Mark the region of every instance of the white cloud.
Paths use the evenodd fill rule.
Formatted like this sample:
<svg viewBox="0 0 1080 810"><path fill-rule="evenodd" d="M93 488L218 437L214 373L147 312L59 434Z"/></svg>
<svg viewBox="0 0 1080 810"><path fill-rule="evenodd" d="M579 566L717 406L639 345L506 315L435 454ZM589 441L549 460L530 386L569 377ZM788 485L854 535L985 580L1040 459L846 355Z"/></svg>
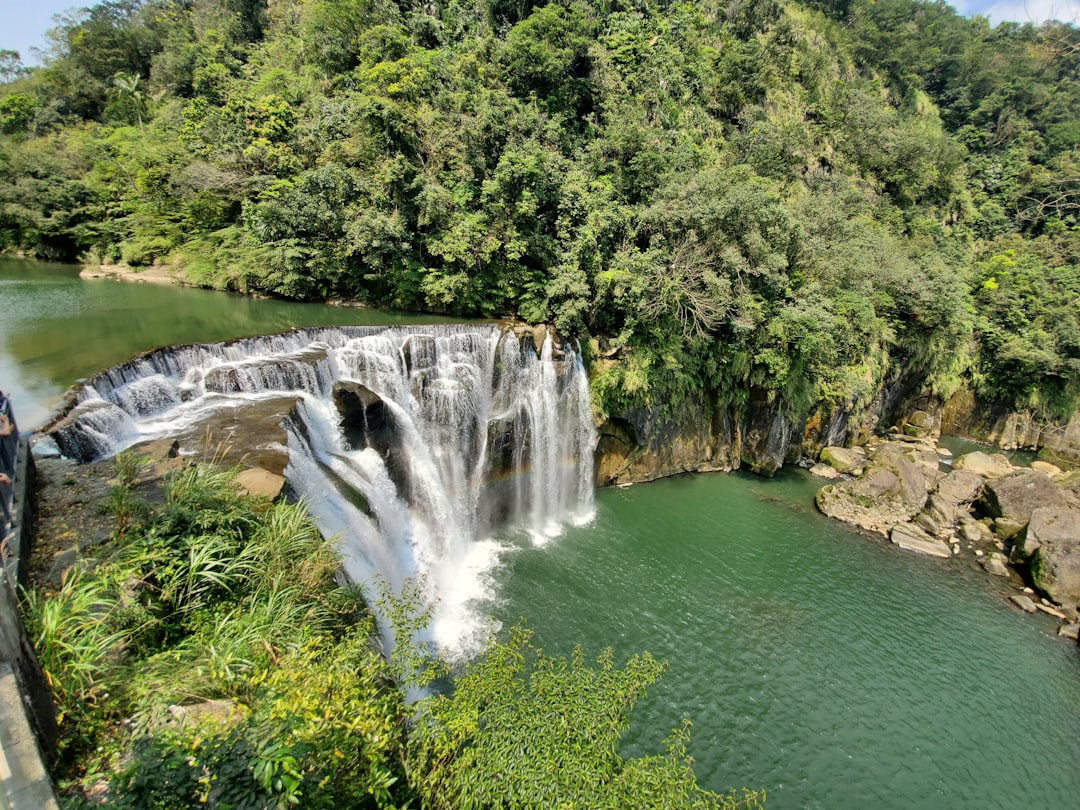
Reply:
<svg viewBox="0 0 1080 810"><path fill-rule="evenodd" d="M1052 19L1080 24L1080 0L957 0L953 5L959 13L968 16L979 14L988 18L994 24L1005 21L1038 23Z"/></svg>

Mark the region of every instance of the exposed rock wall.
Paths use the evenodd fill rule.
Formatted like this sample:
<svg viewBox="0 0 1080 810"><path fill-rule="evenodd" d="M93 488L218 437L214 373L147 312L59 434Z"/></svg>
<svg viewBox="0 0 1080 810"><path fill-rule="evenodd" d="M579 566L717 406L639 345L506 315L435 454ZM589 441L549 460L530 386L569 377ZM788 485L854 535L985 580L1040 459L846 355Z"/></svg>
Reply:
<svg viewBox="0 0 1080 810"><path fill-rule="evenodd" d="M597 483L601 485L642 482L686 472L729 471L739 467L742 442L741 430L730 406L716 404L700 398L688 401L677 409L632 409L608 419L598 426L598 441L595 464Z"/></svg>
<svg viewBox="0 0 1080 810"><path fill-rule="evenodd" d="M743 467L770 477L782 464L819 456L823 448L861 446L886 425L911 438L931 439L943 433L966 437L1005 449L1039 449L1050 457L1080 464L1080 410L1066 424L1042 423L1029 414L984 408L971 392L961 392L944 403L929 394L912 389L909 377L899 374L896 380L884 386L871 401L863 403L855 397L832 410L820 407L805 419L796 419L762 392L752 391L745 405L713 402L703 395L677 408L636 408L614 415L598 426L599 443L596 454L597 483L601 485L648 481L685 472L727 471Z"/></svg>
<svg viewBox="0 0 1080 810"><path fill-rule="evenodd" d="M961 391L945 402L941 410L942 432L964 436L1007 450L1047 450L1051 456L1074 462L1080 462L1080 411L1075 412L1066 424L1038 420L1030 411L1014 412L982 402L970 391Z"/></svg>

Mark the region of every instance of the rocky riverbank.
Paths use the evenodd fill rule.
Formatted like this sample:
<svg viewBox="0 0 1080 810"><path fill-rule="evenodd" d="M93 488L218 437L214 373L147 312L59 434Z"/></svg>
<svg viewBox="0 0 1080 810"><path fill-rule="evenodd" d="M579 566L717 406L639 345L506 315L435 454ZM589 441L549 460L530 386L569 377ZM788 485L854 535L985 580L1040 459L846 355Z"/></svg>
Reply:
<svg viewBox="0 0 1080 810"><path fill-rule="evenodd" d="M131 282L178 286L191 286L186 278L174 268L166 265L155 265L144 267L133 267L122 264L85 265L80 272L80 277L93 279L104 278Z"/></svg>
<svg viewBox="0 0 1080 810"><path fill-rule="evenodd" d="M937 447L935 440L897 436L887 439L872 437L863 448L825 447L811 473L835 481L820 488L816 498L819 509L828 516L883 536L901 548L943 559L973 559L989 574L1007 579L1015 588L1011 602L1026 612L1041 611L1062 621L1059 633L1075 640L1080 634L1080 472L1066 473L1052 464L1034 460L1030 466L1015 466L1003 455L976 451L952 459L948 449Z"/></svg>

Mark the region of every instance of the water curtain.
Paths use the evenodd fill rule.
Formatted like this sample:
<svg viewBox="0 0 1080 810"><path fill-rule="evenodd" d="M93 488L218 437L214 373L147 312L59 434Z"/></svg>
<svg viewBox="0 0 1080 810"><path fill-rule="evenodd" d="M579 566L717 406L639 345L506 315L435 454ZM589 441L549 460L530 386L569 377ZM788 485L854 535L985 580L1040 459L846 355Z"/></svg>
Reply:
<svg viewBox="0 0 1080 810"><path fill-rule="evenodd" d="M284 426L289 460L284 472L293 491L307 502L324 535L337 538L347 574L356 582L369 585L379 578L398 591L407 578L422 577L427 597L437 604L430 638L451 654L471 654L488 632L476 600L491 594L490 575L514 534L542 543L559 533L566 521L586 521L592 513L594 433L585 374L578 349L547 332L541 341L532 334L488 324L417 327L350 327L306 330L217 344L177 347L150 352L92 378L79 389L70 412L51 432L65 454L89 461L144 441L176 435L227 409L241 420L245 403L293 397Z"/></svg>

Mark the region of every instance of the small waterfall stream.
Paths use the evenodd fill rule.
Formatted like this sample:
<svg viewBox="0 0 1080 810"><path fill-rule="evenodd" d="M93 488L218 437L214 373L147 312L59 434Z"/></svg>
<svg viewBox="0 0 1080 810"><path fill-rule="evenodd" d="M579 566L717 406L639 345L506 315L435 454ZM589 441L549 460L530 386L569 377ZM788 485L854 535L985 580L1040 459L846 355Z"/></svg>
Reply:
<svg viewBox="0 0 1080 810"><path fill-rule="evenodd" d="M136 358L86 381L66 416L50 431L65 454L84 460L106 456L143 441L177 435L230 408L241 418L244 403L286 397L299 398L285 424L289 460L284 472L293 490L306 502L325 536L337 538L349 578L364 585L380 576L397 593L407 579L420 577L435 608L430 636L450 657L473 654L489 633L477 601L492 595L489 577L510 534L525 533L538 545L557 535L564 521L587 521L592 514L594 432L586 377L578 350L547 335L538 353L532 339L494 325L446 325L431 327L348 327L306 330L227 343L162 349Z"/></svg>

